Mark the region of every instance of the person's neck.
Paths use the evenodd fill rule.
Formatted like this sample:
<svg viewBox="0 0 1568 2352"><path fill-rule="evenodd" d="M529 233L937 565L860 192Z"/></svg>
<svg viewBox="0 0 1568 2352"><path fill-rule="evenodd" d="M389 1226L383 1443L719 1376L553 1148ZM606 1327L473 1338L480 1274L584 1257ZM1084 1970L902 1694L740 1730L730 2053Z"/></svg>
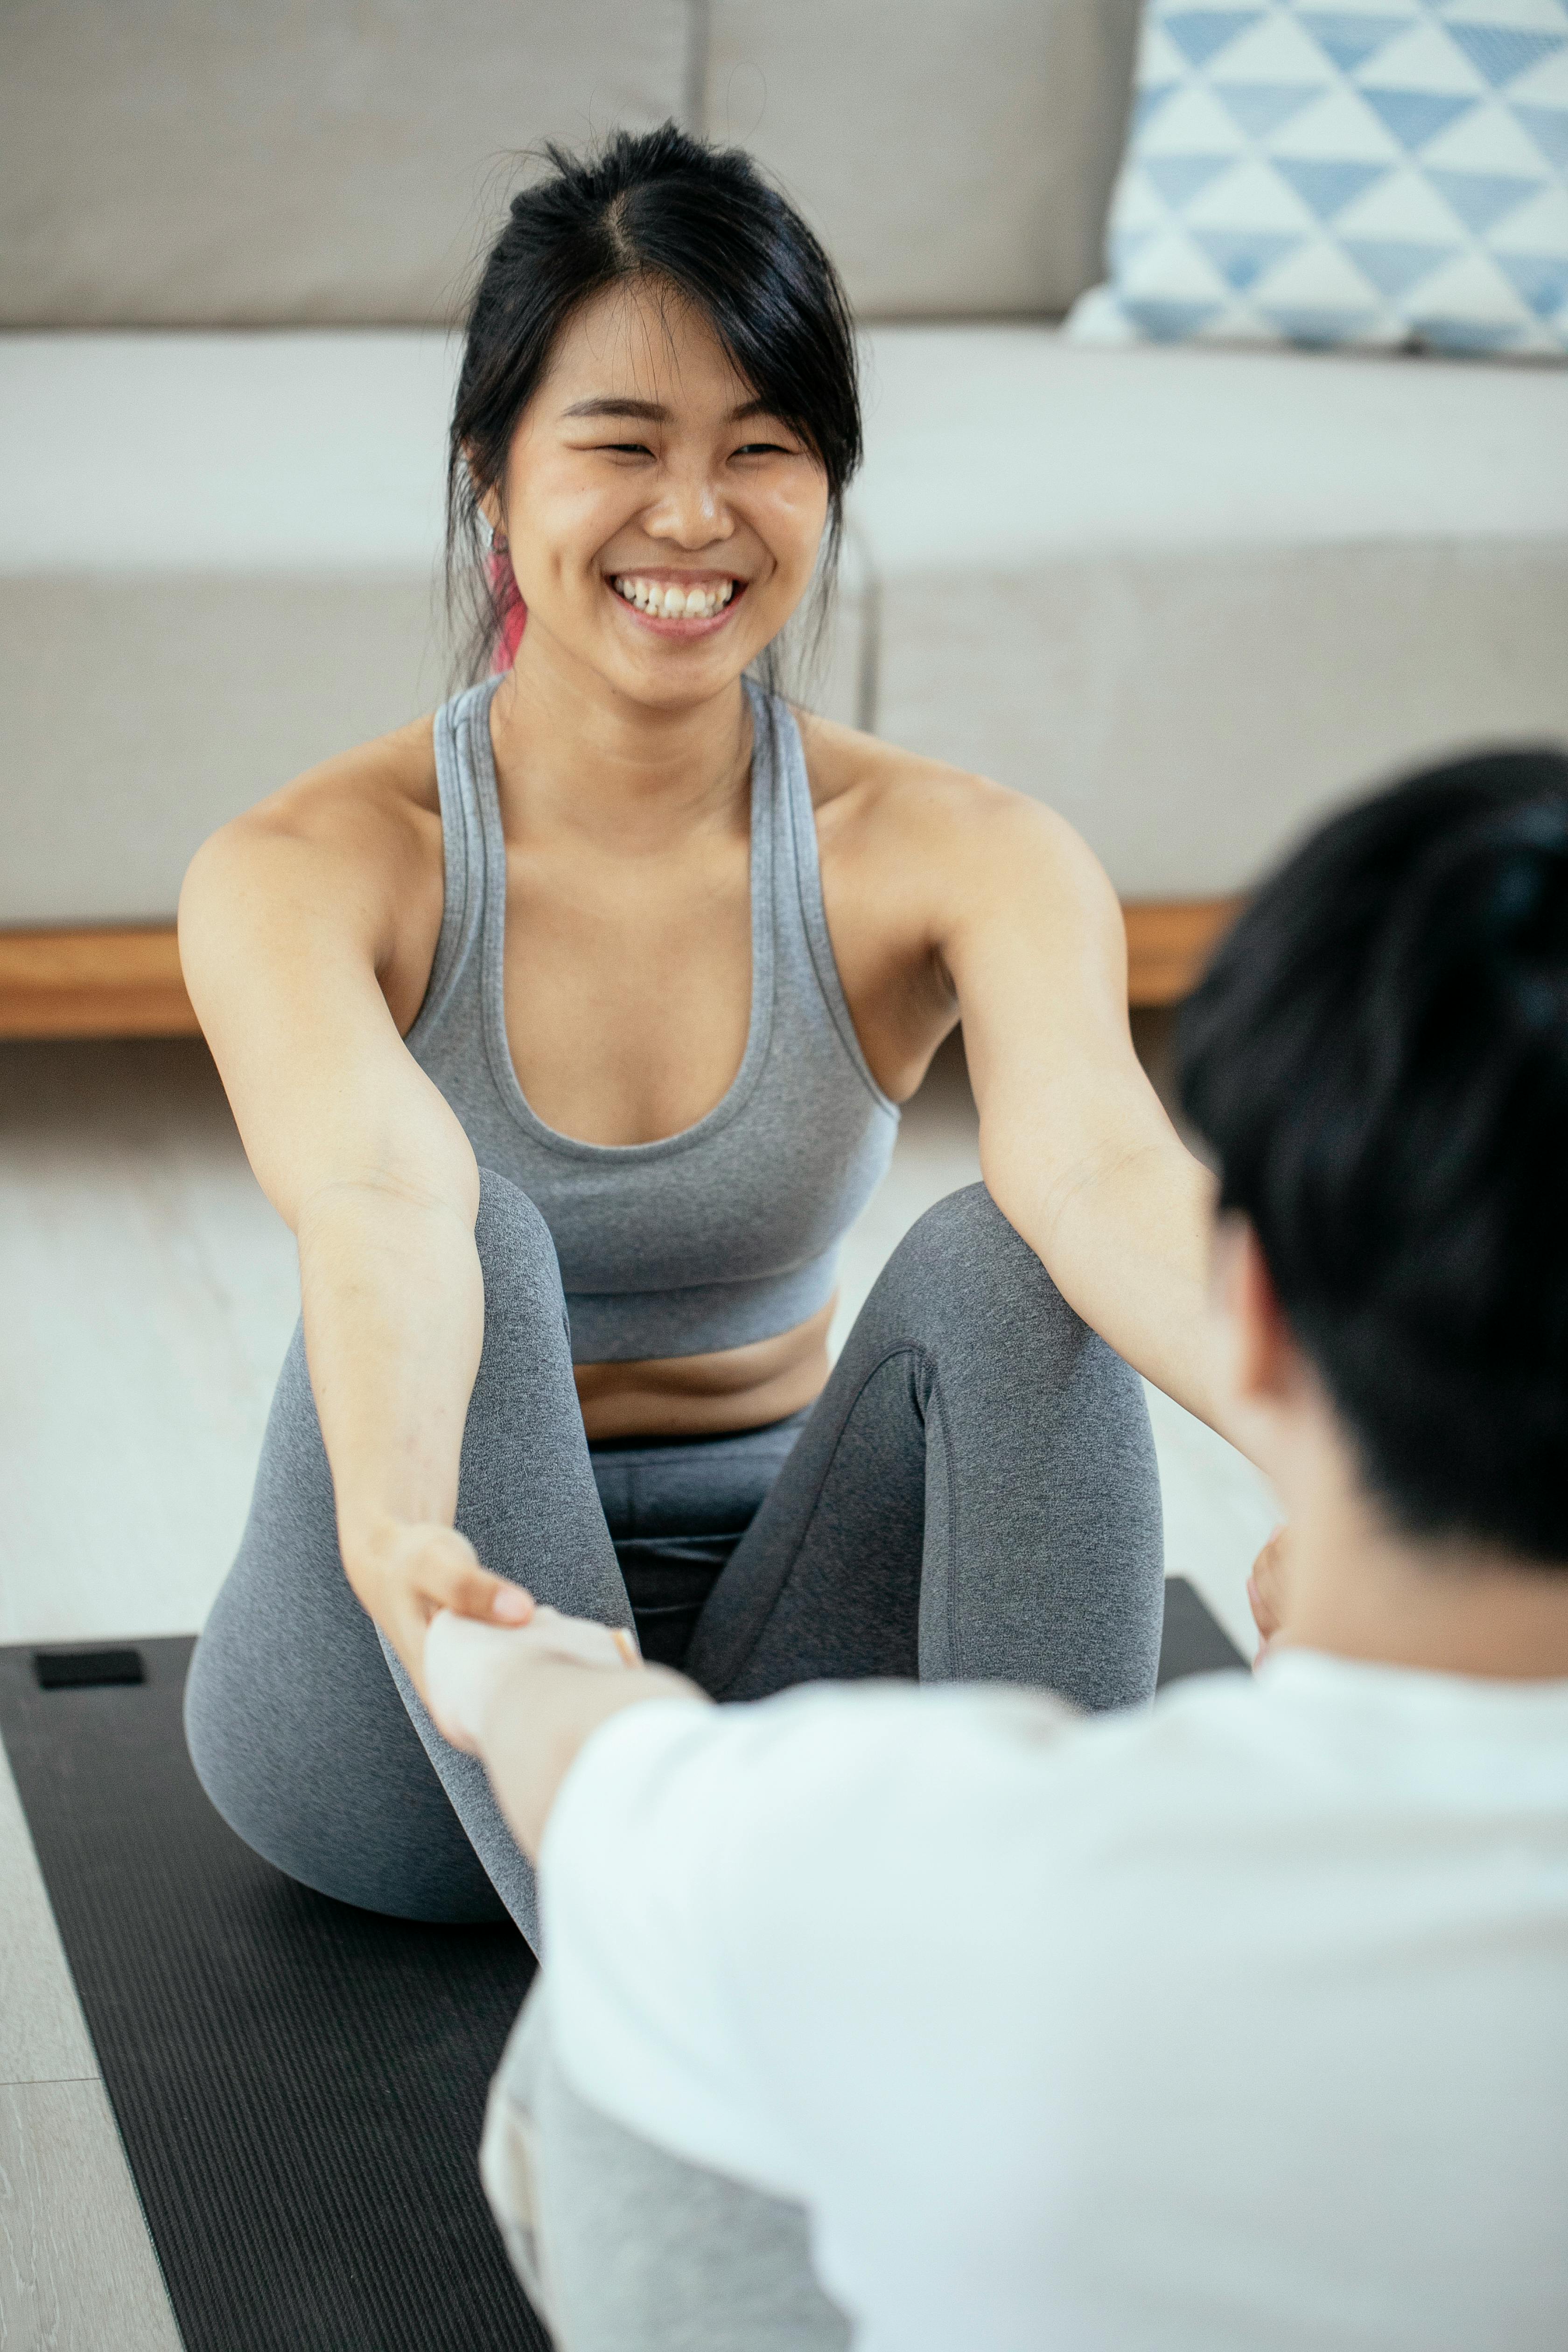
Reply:
<svg viewBox="0 0 1568 2352"><path fill-rule="evenodd" d="M736 823L745 799L751 751L751 725L743 688L738 678L709 700L668 707L647 705L623 694L531 621L511 671L498 688L491 706L491 730L504 829L570 833L630 846L661 845L677 836Z"/></svg>
<svg viewBox="0 0 1568 2352"><path fill-rule="evenodd" d="M1289 1613L1279 1646L1310 1648L1354 1659L1443 1673L1503 1680L1568 1679L1568 1568L1537 1567L1505 1549L1454 1539L1423 1540L1401 1532L1363 1496L1334 1480L1320 1487L1291 1517Z"/></svg>

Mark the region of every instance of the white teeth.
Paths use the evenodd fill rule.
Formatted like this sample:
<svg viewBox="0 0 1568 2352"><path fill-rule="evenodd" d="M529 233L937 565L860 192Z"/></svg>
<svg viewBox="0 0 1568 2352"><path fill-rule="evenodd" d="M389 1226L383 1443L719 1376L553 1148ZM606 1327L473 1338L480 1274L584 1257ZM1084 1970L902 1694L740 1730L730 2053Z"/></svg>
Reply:
<svg viewBox="0 0 1568 2352"><path fill-rule="evenodd" d="M665 583L634 575L618 575L611 581L617 593L638 609L658 617L713 617L732 600L735 583L728 579L710 588L696 585L687 589L679 583Z"/></svg>

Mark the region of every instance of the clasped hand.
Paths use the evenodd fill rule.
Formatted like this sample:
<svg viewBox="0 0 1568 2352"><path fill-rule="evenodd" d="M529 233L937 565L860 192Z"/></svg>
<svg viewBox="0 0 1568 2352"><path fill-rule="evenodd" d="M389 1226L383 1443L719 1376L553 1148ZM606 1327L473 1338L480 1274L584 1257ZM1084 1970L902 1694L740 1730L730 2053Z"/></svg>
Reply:
<svg viewBox="0 0 1568 2352"><path fill-rule="evenodd" d="M618 1674L642 1665L634 1633L564 1614L513 1587L529 1605L526 1622L506 1630L442 1608L431 1620L424 1640L423 1683L431 1715L445 1738L466 1752L479 1753L486 1718L501 1685L528 1663L548 1658Z"/></svg>

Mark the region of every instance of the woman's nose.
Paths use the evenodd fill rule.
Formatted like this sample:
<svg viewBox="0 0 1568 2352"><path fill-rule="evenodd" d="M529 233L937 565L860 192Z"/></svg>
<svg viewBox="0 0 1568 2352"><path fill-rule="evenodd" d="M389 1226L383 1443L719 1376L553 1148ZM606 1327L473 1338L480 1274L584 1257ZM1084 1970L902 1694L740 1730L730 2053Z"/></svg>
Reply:
<svg viewBox="0 0 1568 2352"><path fill-rule="evenodd" d="M646 519L646 527L653 537L670 539L686 549L698 550L731 535L734 525L718 483L704 470L695 468L668 475L657 501Z"/></svg>

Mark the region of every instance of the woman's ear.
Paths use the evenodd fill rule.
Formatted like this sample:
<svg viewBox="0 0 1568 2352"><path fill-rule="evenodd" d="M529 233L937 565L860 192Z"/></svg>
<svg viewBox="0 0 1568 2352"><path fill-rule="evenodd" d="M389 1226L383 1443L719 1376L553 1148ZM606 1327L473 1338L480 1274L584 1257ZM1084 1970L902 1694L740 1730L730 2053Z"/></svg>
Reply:
<svg viewBox="0 0 1568 2352"><path fill-rule="evenodd" d="M461 447L461 458L466 468L479 514L492 532L503 529L501 507L498 487L493 483L488 485L484 483L476 466L473 445L466 442Z"/></svg>

